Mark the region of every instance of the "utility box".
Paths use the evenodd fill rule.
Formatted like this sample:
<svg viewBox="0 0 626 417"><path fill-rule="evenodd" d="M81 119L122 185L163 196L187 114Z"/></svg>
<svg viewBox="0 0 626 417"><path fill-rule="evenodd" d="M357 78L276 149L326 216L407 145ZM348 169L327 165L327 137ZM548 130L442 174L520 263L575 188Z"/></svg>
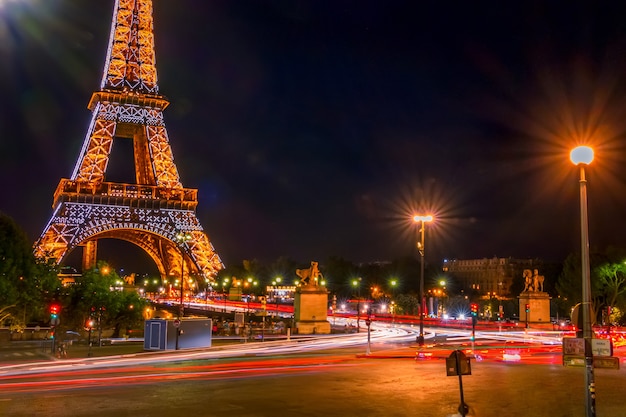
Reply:
<svg viewBox="0 0 626 417"><path fill-rule="evenodd" d="M145 321L144 328L144 350L176 350L176 344L177 332L181 332L178 335L178 348L182 349L211 347L212 335L212 319L184 319L178 320L152 319Z"/></svg>

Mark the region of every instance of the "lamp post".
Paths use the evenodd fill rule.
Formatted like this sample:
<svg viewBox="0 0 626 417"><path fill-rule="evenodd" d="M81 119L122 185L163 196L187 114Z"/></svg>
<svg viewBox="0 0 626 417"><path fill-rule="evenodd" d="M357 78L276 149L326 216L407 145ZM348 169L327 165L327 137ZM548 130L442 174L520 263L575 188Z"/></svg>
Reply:
<svg viewBox="0 0 626 417"><path fill-rule="evenodd" d="M580 168L580 203L581 247L582 269L582 302L581 304L583 320L582 326L584 343L585 365L585 405L587 417L595 417L595 386L593 366L593 356L591 344L592 335L591 318L591 295L590 272L588 227L587 198L585 171L585 165L589 165L593 161L594 153L592 148L585 146L579 146L571 151L570 156L571 161Z"/></svg>
<svg viewBox="0 0 626 417"><path fill-rule="evenodd" d="M440 287L439 292L440 298L439 296L440 301L440 305L439 307L441 312L440 316L442 319L445 315L445 306L446 288L446 284L447 284L445 280L441 279L439 282Z"/></svg>
<svg viewBox="0 0 626 417"><path fill-rule="evenodd" d="M273 292L275 304L275 317L277 321L278 319L278 309L279 295L279 291L278 287L283 279L280 277L276 277L274 281L272 282L273 288Z"/></svg>
<svg viewBox="0 0 626 417"><path fill-rule="evenodd" d="M352 285L357 289L357 333L360 332L360 284L361 278L359 278L352 281Z"/></svg>
<svg viewBox="0 0 626 417"><path fill-rule="evenodd" d="M424 216L416 215L413 218L414 222L420 222L420 239L417 243L418 250L420 255L420 292L419 313L420 331L417 340L419 346L424 346L424 325L423 321L424 309L424 253L425 231L425 222L429 222L433 221L433 215Z"/></svg>
<svg viewBox="0 0 626 417"><path fill-rule="evenodd" d="M184 291L184 259L185 245L192 237L190 233L178 232L176 236L176 240L180 248L181 254L181 266L180 289L179 309L178 320L178 326L176 330L175 350L179 350L179 338L181 330L180 327L180 321L184 314L184 297L183 299Z"/></svg>

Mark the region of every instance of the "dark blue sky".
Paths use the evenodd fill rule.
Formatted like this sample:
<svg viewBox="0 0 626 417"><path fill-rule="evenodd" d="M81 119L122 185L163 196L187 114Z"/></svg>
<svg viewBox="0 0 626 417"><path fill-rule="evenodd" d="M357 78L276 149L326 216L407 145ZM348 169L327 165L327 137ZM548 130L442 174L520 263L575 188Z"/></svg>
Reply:
<svg viewBox="0 0 626 417"><path fill-rule="evenodd" d="M255 1L155 0L155 37L160 91L172 101L164 115L174 155L184 186L199 189L198 216L226 264L252 258L273 260L282 254L303 262L335 255L357 262L388 260L415 252L416 227L409 222L412 210L433 212L438 219L428 230L427 255L434 263L446 257L475 258L496 256L535 257L558 261L580 248L577 169L567 160L570 147L587 140L596 147L596 161L589 170L590 238L592 247L626 244L624 142L626 114L626 26L622 21L626 7L617 2L548 2L284 1ZM0 209L13 217L35 241L50 216L52 196L60 178L70 176L90 120L86 104L99 85L108 41L113 1L62 0L51 2L23 0L0 5L0 96L3 102L0 117ZM109 178L125 180L124 145L114 145Z"/></svg>

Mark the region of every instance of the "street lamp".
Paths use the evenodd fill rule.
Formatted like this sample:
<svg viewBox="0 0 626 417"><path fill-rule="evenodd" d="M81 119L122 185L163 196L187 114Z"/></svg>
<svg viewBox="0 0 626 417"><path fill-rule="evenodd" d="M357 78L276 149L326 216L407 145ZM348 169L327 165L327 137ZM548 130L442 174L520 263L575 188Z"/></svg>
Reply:
<svg viewBox="0 0 626 417"><path fill-rule="evenodd" d="M184 260L185 246L187 242L191 240L192 237L190 233L178 232L176 236L176 240L180 248L181 254L181 267L180 290L179 310L178 319L178 326L176 330L175 350L179 350L180 323L181 318L184 316L184 297L183 299L184 291Z"/></svg>
<svg viewBox="0 0 626 417"><path fill-rule="evenodd" d="M278 284L279 286L283 278L277 276L273 282L274 289L275 307L276 308L275 313L276 319L278 319L278 311L279 293Z"/></svg>
<svg viewBox="0 0 626 417"><path fill-rule="evenodd" d="M420 312L419 310L420 330L418 338L417 336L417 341L420 346L424 346L424 325L423 321L424 309L424 252L425 230L425 222L429 222L433 221L433 215L428 215L424 216L416 215L413 218L414 222L418 222L421 223L420 232L420 241L416 242L420 256L420 300L419 304Z"/></svg>
<svg viewBox="0 0 626 417"><path fill-rule="evenodd" d="M585 365L586 370L585 375L585 404L587 417L595 417L595 386L593 366L593 355L591 345L592 334L591 319L591 294L590 273L589 250L588 224L587 203L587 196L585 172L585 166L590 164L594 158L594 153L592 148L585 146L580 146L573 149L570 154L571 161L580 168L580 203L581 247L582 269L582 302L581 304L583 320L582 326L584 343Z"/></svg>
<svg viewBox="0 0 626 417"><path fill-rule="evenodd" d="M443 317L445 313L445 298L447 297L446 290L446 284L447 284L445 280L440 280L439 283L441 287L440 293L441 295L440 300L441 298L441 317Z"/></svg>
<svg viewBox="0 0 626 417"><path fill-rule="evenodd" d="M395 298L395 291L397 284L397 280L395 279L391 279L389 283L391 287L392 297L393 298Z"/></svg>
<svg viewBox="0 0 626 417"><path fill-rule="evenodd" d="M357 278L359 279L353 279L352 284L357 290L358 295L357 296L357 332L360 332L360 284L361 278Z"/></svg>

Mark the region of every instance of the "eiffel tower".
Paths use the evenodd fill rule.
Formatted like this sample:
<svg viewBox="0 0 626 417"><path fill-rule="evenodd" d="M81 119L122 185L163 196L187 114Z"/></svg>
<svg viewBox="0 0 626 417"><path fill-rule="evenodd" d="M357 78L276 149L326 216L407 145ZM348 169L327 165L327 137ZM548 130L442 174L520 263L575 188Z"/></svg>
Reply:
<svg viewBox="0 0 626 417"><path fill-rule="evenodd" d="M83 247L82 270L96 265L98 239L104 238L128 241L143 249L155 262L163 279L170 275L195 274L211 282L223 265L196 216L197 189L183 188L174 160L163 118L163 110L170 104L165 97L159 94L155 59L152 0L115 0L109 45L100 90L93 93L88 107L92 112L92 119L71 178L62 178L54 194L52 216L34 247L36 256L61 262L77 246ZM117 139L133 141L136 184L107 182L105 176L112 146Z"/></svg>

